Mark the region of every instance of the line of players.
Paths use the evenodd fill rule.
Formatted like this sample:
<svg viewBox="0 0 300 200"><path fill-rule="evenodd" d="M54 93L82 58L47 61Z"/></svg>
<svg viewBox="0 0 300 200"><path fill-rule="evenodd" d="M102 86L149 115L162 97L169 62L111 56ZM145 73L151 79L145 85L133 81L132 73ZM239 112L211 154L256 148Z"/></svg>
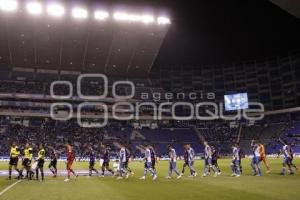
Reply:
<svg viewBox="0 0 300 200"><path fill-rule="evenodd" d="M23 152L22 165L21 169L17 168L18 164L18 160L21 154L21 150L14 142L11 146L9 168L9 179L11 179L12 167L19 173L18 179L26 178L30 180L36 175L36 180L39 180L39 171L41 174L41 180L44 181L44 174L45 152L44 146L40 144L36 159L33 158L33 148L27 143L22 151ZM100 177L104 177L105 171L109 172L118 179L128 178L130 174L133 175L132 171L128 165L131 157L130 152L125 146L124 144L121 144L119 155L119 159L112 170L109 165L110 161L110 151L109 146L106 146L101 154L101 167L102 173L95 169L96 153L90 145L89 148L89 178L93 172L97 173ZM194 167L195 152L189 143L184 146L184 162L181 173L179 171L176 164L177 158L176 150L170 145L168 146L169 158L169 171L166 177L167 179L171 178L173 172L177 175L177 179L179 179L184 175L186 167L188 167L190 171L190 177L196 177L197 173ZM215 177L221 174L221 171L218 165L218 152L214 146L208 144L208 142L204 140L204 172L202 176L205 177L209 175L211 171L214 172ZM262 161L265 165L269 174L270 170L270 166L266 158L265 148L263 144L257 141L251 140L251 146L253 150L253 156L251 164L254 176L262 176L261 163ZM150 145L145 146L144 162L144 174L140 179L145 180L149 171L154 181L157 177L155 165L157 160L154 148ZM287 171L290 174L294 174L293 168L297 171L297 167L293 164L293 152L291 147L286 141L278 140L283 144L282 153L284 157L281 175L285 175ZM232 144L232 154L233 156L231 166L232 176L239 177L242 173L242 168L241 161L242 157L240 148L238 143ZM71 173L78 178L78 174L72 169L72 165L75 159L75 155L72 144L69 140L66 144L66 150L67 160L66 164L67 174L66 182L70 180ZM49 168L55 178L57 175L57 154L54 149L50 148L51 150ZM26 176L22 175L24 170L26 170ZM34 161L32 165L32 160Z"/></svg>

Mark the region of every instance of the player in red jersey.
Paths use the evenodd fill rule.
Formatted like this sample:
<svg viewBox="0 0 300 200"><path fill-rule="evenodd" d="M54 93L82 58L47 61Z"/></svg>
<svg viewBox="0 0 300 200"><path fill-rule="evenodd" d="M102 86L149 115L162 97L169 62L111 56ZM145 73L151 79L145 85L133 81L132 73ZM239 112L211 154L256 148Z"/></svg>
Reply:
<svg viewBox="0 0 300 200"><path fill-rule="evenodd" d="M72 168L72 165L75 159L75 154L73 148L73 147L70 141L68 141L66 145L67 149L67 161L66 166L68 178L63 181L68 182L70 179L71 172L75 177L79 177L78 176Z"/></svg>

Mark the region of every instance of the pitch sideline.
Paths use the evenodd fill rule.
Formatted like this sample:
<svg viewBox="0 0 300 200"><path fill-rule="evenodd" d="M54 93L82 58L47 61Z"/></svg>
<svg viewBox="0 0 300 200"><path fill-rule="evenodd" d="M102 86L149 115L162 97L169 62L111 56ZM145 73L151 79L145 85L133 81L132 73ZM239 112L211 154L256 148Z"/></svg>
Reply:
<svg viewBox="0 0 300 200"><path fill-rule="evenodd" d="M1 196L6 192L22 181L23 180L18 180L18 181L10 185L0 192L0 196Z"/></svg>

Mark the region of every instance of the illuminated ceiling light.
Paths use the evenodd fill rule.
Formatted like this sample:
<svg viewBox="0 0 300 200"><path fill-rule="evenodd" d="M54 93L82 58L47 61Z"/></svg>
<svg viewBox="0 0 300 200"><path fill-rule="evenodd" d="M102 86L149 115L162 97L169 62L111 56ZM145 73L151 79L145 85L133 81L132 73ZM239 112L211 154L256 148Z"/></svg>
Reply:
<svg viewBox="0 0 300 200"><path fill-rule="evenodd" d="M141 17L141 21L146 24L149 23L153 23L154 21L154 17L150 15L144 15Z"/></svg>
<svg viewBox="0 0 300 200"><path fill-rule="evenodd" d="M62 5L58 4L50 4L47 8L48 15L49 14L53 16L58 17L59 17L65 14L65 9Z"/></svg>
<svg viewBox="0 0 300 200"><path fill-rule="evenodd" d="M171 22L169 18L165 17L158 17L157 19L157 23L160 24L171 24Z"/></svg>
<svg viewBox="0 0 300 200"><path fill-rule="evenodd" d="M34 15L38 15L42 13L42 5L38 2L29 2L28 4L27 2L26 8L29 13Z"/></svg>
<svg viewBox="0 0 300 200"><path fill-rule="evenodd" d="M86 19L88 16L88 11L84 9L80 8L74 8L72 11L72 15L74 18L81 19Z"/></svg>
<svg viewBox="0 0 300 200"><path fill-rule="evenodd" d="M135 21L136 22L141 21L141 16L133 14L129 15L128 16L128 20L131 21Z"/></svg>
<svg viewBox="0 0 300 200"><path fill-rule="evenodd" d="M128 14L126 13L120 13L118 12L113 15L115 16L113 16L115 20L125 21L128 20Z"/></svg>
<svg viewBox="0 0 300 200"><path fill-rule="evenodd" d="M18 6L18 2L15 0L0 0L0 9L4 11L13 11L17 10Z"/></svg>
<svg viewBox="0 0 300 200"><path fill-rule="evenodd" d="M140 22L142 22L146 24L149 23L153 23L155 20L153 16L149 15L145 15L129 14L120 12L116 12L118 13L115 13L113 17L114 17L115 20L122 21Z"/></svg>
<svg viewBox="0 0 300 200"><path fill-rule="evenodd" d="M109 17L109 13L104 11L96 11L94 15L94 18L97 20L104 20Z"/></svg>

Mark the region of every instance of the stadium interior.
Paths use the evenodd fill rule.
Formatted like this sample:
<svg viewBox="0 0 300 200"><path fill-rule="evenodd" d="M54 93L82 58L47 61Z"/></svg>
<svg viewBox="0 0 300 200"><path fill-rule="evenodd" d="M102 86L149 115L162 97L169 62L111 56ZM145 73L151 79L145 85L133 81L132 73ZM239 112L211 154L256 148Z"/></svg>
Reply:
<svg viewBox="0 0 300 200"><path fill-rule="evenodd" d="M66 140L72 141L77 161L88 160L91 146L98 153L109 144L112 159L118 160L121 146L126 145L135 161L142 161L145 155L145 146L152 145L158 158L166 161L169 157L168 144L175 148L180 161L185 157L184 145L189 144L194 148L197 158L202 159L206 156L204 140L217 149L221 159L232 158L232 145L238 141L243 159L250 157L253 153L252 140L256 140L265 145L266 154L271 157L279 157L282 150L282 141L288 142L297 158L300 154L300 17L300 4L296 1L271 0L262 2L270 11L270 20L274 16L282 16L281 24L290 24L294 29L285 26L287 34L280 38L281 32L273 34L276 41L266 39L266 43L260 44L266 35L281 28L267 30L265 34L263 29L255 30L258 19L246 19L247 14L239 16L234 14L231 16L243 18L254 30L241 30L249 33L249 41L241 49L259 49L257 54L252 52L246 57L247 51L237 49L229 50L213 63L200 46L205 44L205 39L201 40L201 31L190 35L192 39L187 39L183 32L172 33L181 28L180 24L190 25L172 15L171 11L156 8L160 3L149 3L153 8L137 11L136 7L112 7L117 3L106 3L103 8L93 1L81 1L81 4L73 1L32 1L0 0L0 162L7 162L10 157L11 143L16 142L23 148L27 142L32 145L34 155L38 154L40 144L45 145L46 159L50 158L52 150L56 150L61 160L67 160ZM263 119L252 119L241 117L225 120L218 118L214 120L200 120L195 115L209 116L213 109L212 104L220 105L221 114L229 117L244 109L224 110L224 95L246 94L247 96L247 109L257 108L248 102L258 102L263 105ZM224 44L230 43L235 39L223 36L225 42L213 50L209 49L207 54L218 53ZM220 30L216 36L208 31L203 33L203 37L223 37ZM158 106L164 104L173 105L184 101L184 105L162 108ZM178 40L182 40L194 47L186 51L183 42ZM135 116L124 120L119 120L115 117L116 113L122 117ZM251 46L252 38L258 37L257 46ZM199 109L197 105L202 102L207 103ZM239 4L236 0L233 4L239 9ZM160 119L156 116L157 112L162 112ZM114 111L118 102L120 110ZM269 50L261 46L268 46L273 52ZM175 3L165 4L176 7ZM219 21L223 13L218 13ZM191 106L199 110L193 112ZM198 29L205 27L198 24ZM259 115L257 110L253 116ZM7 199L15 199L12 195ZM181 52L183 58L178 58ZM241 45L236 42L235 47ZM194 49L198 51L189 53ZM99 126L105 122L105 126Z"/></svg>

